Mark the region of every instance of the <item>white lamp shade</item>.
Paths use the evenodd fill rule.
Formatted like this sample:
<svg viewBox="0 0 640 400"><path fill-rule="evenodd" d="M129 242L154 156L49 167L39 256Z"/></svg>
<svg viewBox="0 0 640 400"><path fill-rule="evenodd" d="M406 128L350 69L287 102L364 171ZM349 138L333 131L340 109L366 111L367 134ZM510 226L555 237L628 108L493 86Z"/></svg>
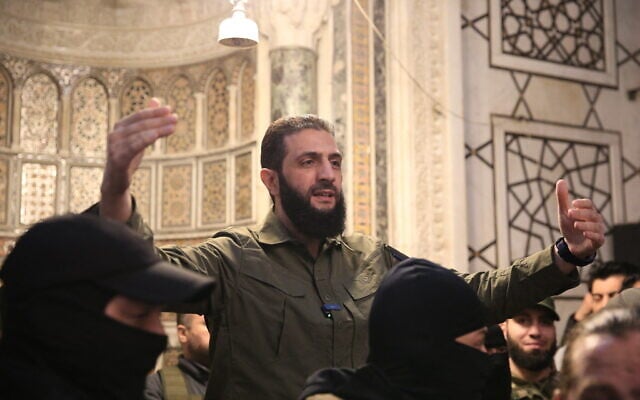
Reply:
<svg viewBox="0 0 640 400"><path fill-rule="evenodd" d="M259 41L259 33L257 24L252 20L246 17L243 11L235 11L231 17L224 20L219 24L218 42L226 46L235 47L248 47L255 46Z"/></svg>

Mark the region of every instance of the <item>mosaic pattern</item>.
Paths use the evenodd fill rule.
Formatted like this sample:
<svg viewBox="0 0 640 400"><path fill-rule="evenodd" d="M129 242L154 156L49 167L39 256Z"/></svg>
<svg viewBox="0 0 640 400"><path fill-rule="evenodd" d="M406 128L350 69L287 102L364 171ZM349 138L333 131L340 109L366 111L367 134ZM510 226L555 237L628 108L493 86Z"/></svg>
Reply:
<svg viewBox="0 0 640 400"><path fill-rule="evenodd" d="M510 248L513 255L529 254L546 246L561 235L557 226L556 215L555 182L560 178L567 179L571 198L584 197L592 199L603 217L608 231L613 220L609 151L606 145L586 144L510 133L505 136L507 156L507 180L509 231Z"/></svg>
<svg viewBox="0 0 640 400"><path fill-rule="evenodd" d="M9 179L9 160L0 159L0 225L6 225L8 221L8 201Z"/></svg>
<svg viewBox="0 0 640 400"><path fill-rule="evenodd" d="M189 80L181 75L174 83L170 91L167 102L179 117L175 133L166 138L166 152L170 154L191 151L195 146L195 102Z"/></svg>
<svg viewBox="0 0 640 400"><path fill-rule="evenodd" d="M603 0L589 0L577 1L573 0L547 1L502 0L502 48L504 53L519 56L582 68L601 71L605 70Z"/></svg>
<svg viewBox="0 0 640 400"><path fill-rule="evenodd" d="M71 153L78 155L104 155L106 150L106 140L108 128L108 100L106 90L97 80L90 78L83 81L76 89L73 94L72 117L72 126L70 142Z"/></svg>
<svg viewBox="0 0 640 400"><path fill-rule="evenodd" d="M22 165L21 186L20 224L25 225L30 225L55 214L57 166L51 165L32 163L26 163Z"/></svg>
<svg viewBox="0 0 640 400"><path fill-rule="evenodd" d="M137 209L147 223L151 223L151 168L141 167L134 174L131 186L131 193L135 196Z"/></svg>
<svg viewBox="0 0 640 400"><path fill-rule="evenodd" d="M369 60L370 56L369 27L367 22L359 12L353 12L351 18L352 29L351 38L352 68L353 136L353 188L354 204L353 227L355 232L366 234L372 234L372 223L371 219L372 207L372 197L371 160L370 113L371 109L370 98L370 67ZM368 1L360 1L364 9L368 9Z"/></svg>
<svg viewBox="0 0 640 400"><path fill-rule="evenodd" d="M245 141L254 137L254 109L255 87L254 70L250 65L246 65L242 73L241 90L241 121L240 140Z"/></svg>
<svg viewBox="0 0 640 400"><path fill-rule="evenodd" d="M192 179L192 166L189 164L185 165L177 165L167 166L162 169L163 173L162 180L162 220L161 224L163 228L184 227L189 227L191 223Z"/></svg>
<svg viewBox="0 0 640 400"><path fill-rule="evenodd" d="M223 159L203 163L202 199L201 222L204 225L209 225L226 223L227 198L226 194L227 180L227 168L226 161Z"/></svg>
<svg viewBox="0 0 640 400"><path fill-rule="evenodd" d="M333 7L333 54L332 77L333 90L332 91L332 112L334 119L335 138L339 148L345 150L348 115L347 74L347 67L348 63L347 58L347 15L345 0L340 0ZM343 173L347 175L349 166L345 164L343 167Z"/></svg>
<svg viewBox="0 0 640 400"><path fill-rule="evenodd" d="M242 220L252 218L252 167L251 169L252 161L251 153L245 153L235 157L235 220Z"/></svg>
<svg viewBox="0 0 640 400"><path fill-rule="evenodd" d="M130 115L145 108L149 99L154 95L150 85L145 81L141 79L136 79L125 89L122 95L121 102L120 115L123 117Z"/></svg>
<svg viewBox="0 0 640 400"><path fill-rule="evenodd" d="M25 82L22 93L21 115L20 128L20 145L23 151L37 153L55 153L57 149L58 127L58 90L55 84L47 75L40 73L31 77Z"/></svg>
<svg viewBox="0 0 640 400"><path fill-rule="evenodd" d="M207 134L206 147L209 149L224 147L228 142L229 138L229 95L227 87L227 78L222 70L217 69L213 72L207 93L208 127Z"/></svg>
<svg viewBox="0 0 640 400"><path fill-rule="evenodd" d="M100 187L104 168L96 167L75 166L70 168L69 185L69 211L76 213L81 212L96 202L100 200Z"/></svg>
<svg viewBox="0 0 640 400"><path fill-rule="evenodd" d="M6 76L2 72L0 69L0 145L4 146L6 143L9 121L9 114L8 116L9 108L10 93L9 88L9 82Z"/></svg>

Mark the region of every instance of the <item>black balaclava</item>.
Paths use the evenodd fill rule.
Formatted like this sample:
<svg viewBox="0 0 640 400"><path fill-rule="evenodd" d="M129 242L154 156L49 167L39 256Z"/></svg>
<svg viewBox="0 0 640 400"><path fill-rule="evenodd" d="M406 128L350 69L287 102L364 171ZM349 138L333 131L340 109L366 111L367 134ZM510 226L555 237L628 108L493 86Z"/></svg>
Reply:
<svg viewBox="0 0 640 400"><path fill-rule="evenodd" d="M159 335L128 326L112 319L104 314L105 305L115 296L114 292L91 283L77 282L52 287L18 301L13 301L4 310L6 320L4 325L5 329L0 347L0 358L21 360L38 367L33 369L32 375L44 371L56 379L47 378L47 382L56 382L51 386L65 386L89 399L142 399L145 377L154 367L157 358L166 346L167 339L165 335ZM48 388L42 388L43 393Z"/></svg>
<svg viewBox="0 0 640 400"><path fill-rule="evenodd" d="M421 399L481 399L490 366L488 354L455 341L460 336L483 327L485 311L475 292L459 277L450 271L425 260L409 259L400 263L387 274L375 297L369 318L370 342L369 365L356 371L351 383L360 382L354 385L346 385L334 393L339 396L350 399L362 398L356 387L367 381L383 386L378 392L386 394L376 398Z"/></svg>

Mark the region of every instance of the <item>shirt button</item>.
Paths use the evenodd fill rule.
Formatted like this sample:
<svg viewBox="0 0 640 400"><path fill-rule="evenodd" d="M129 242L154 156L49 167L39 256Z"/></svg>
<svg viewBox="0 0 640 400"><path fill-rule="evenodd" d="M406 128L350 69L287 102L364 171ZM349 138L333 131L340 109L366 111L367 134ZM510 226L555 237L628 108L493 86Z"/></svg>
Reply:
<svg viewBox="0 0 640 400"><path fill-rule="evenodd" d="M331 296L327 295L323 295L325 296L323 297L325 301L329 301L331 300Z"/></svg>

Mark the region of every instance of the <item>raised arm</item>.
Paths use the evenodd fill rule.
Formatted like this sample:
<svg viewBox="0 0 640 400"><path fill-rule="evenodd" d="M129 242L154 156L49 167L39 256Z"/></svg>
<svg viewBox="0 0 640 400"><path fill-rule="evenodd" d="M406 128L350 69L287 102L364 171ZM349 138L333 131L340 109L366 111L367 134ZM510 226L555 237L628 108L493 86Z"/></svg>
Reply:
<svg viewBox="0 0 640 400"><path fill-rule="evenodd" d="M100 215L124 222L130 217L132 210L131 196L129 190L133 175L139 166L146 148L154 143L158 139L174 133L177 121L177 117L168 106L160 106L160 102L156 99L151 99L146 109L135 113L117 122L108 136L107 145L107 159L101 187Z"/></svg>

